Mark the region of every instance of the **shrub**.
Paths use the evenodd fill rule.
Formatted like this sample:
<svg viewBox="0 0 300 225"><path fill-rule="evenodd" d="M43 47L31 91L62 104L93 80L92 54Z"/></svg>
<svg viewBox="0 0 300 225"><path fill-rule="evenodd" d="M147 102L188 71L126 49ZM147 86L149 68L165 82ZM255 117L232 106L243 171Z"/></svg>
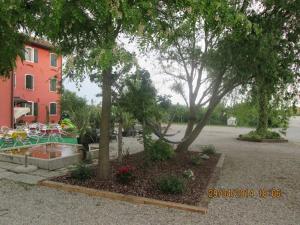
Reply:
<svg viewBox="0 0 300 225"><path fill-rule="evenodd" d="M213 145L206 145L208 146L203 146L202 149L202 153L208 155L214 155L216 152L215 146Z"/></svg>
<svg viewBox="0 0 300 225"><path fill-rule="evenodd" d="M188 169L184 171L183 174L182 174L185 179L188 179L195 180L195 176L192 170L190 169Z"/></svg>
<svg viewBox="0 0 300 225"><path fill-rule="evenodd" d="M158 140L154 142L149 150L150 159L153 161L163 161L169 159L173 157L175 153L173 148L172 147L172 146L165 142L161 140Z"/></svg>
<svg viewBox="0 0 300 225"><path fill-rule="evenodd" d="M133 172L133 167L129 166L124 166L120 167L117 171L116 176L118 182L123 184L127 184L134 179Z"/></svg>
<svg viewBox="0 0 300 225"><path fill-rule="evenodd" d="M272 131L267 131L266 135L265 133L265 138L268 139L280 139L280 134L276 132Z"/></svg>
<svg viewBox="0 0 300 225"><path fill-rule="evenodd" d="M202 159L201 159L200 155L192 155L190 160L193 165L200 165L202 163Z"/></svg>
<svg viewBox="0 0 300 225"><path fill-rule="evenodd" d="M82 164L77 165L71 172L71 177L75 179L83 181L91 178L92 176L92 172L91 168L87 166L88 165L82 163Z"/></svg>
<svg viewBox="0 0 300 225"><path fill-rule="evenodd" d="M257 131L252 131L247 134L241 135L239 135L240 138L245 140L260 141L263 139L280 139L281 137L279 133L272 131L267 131L267 132L263 134L257 133Z"/></svg>
<svg viewBox="0 0 300 225"><path fill-rule="evenodd" d="M171 175L162 177L158 180L157 186L158 184L158 189L164 193L173 194L180 194L184 192L185 188L185 184L184 180L176 176Z"/></svg>

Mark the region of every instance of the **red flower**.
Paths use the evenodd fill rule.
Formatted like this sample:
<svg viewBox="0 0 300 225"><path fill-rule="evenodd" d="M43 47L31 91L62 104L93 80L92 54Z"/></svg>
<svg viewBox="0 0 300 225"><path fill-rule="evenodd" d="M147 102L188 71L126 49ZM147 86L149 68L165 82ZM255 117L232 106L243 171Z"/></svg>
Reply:
<svg viewBox="0 0 300 225"><path fill-rule="evenodd" d="M133 169L132 167L128 165L129 166L123 166L118 169L117 174L124 174L131 173Z"/></svg>

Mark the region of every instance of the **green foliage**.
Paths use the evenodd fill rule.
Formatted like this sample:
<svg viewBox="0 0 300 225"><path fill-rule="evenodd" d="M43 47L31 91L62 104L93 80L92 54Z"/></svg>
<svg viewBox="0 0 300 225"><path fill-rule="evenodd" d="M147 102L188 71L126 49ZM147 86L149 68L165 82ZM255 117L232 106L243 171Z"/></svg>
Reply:
<svg viewBox="0 0 300 225"><path fill-rule="evenodd" d="M81 139L84 137L88 136L91 142L95 142L97 139L97 134L96 129L98 129L100 124L100 107L92 105L87 105L87 100L76 95L76 93L66 90L64 90L62 95L61 102L62 112L66 113L71 121L73 121L78 130L78 133ZM77 131L72 129L69 132L73 133Z"/></svg>
<svg viewBox="0 0 300 225"><path fill-rule="evenodd" d="M152 147L152 130L149 124L153 121L158 121L162 120L163 116L163 109L168 108L169 102L165 98L157 96L157 91L154 86L150 78L149 72L145 70L138 69L135 73L127 77L124 81L124 90L121 94L118 103L122 108L125 111L131 114L142 126L143 130L142 137L144 146L144 150L147 151ZM147 152L147 158L149 155Z"/></svg>
<svg viewBox="0 0 300 225"><path fill-rule="evenodd" d="M237 118L237 122L238 126L249 127L256 127L258 123L258 110L257 103L253 99L250 101L247 100L244 102L236 104L231 107L226 109L228 117L229 116L233 116L233 117ZM269 110L268 121L268 126L272 128L283 128L287 127L288 119L292 114L292 108L288 107L285 109L279 105L273 104L272 102L272 106Z"/></svg>
<svg viewBox="0 0 300 225"><path fill-rule="evenodd" d="M263 133L259 133L256 131L252 131L247 134L241 135L239 135L239 139L240 138L244 140L255 141L261 141L263 139L282 139L279 133L273 131L267 130L266 132L262 134Z"/></svg>
<svg viewBox="0 0 300 225"><path fill-rule="evenodd" d="M1 28L0 37L0 41L4 47L0 49L0 76L9 76L16 64L16 60L17 56L24 58L24 47L25 43L28 39L28 37L19 31L25 28L30 29L36 21L34 21L34 17L31 15L37 12L36 8L29 8L30 3L26 1L0 1L0 22Z"/></svg>
<svg viewBox="0 0 300 225"><path fill-rule="evenodd" d="M120 103L127 112L130 112L142 125L148 118L158 117L159 115L157 108L156 100L157 92L150 78L149 72L145 70L138 70L134 73L125 80L125 90L120 98Z"/></svg>
<svg viewBox="0 0 300 225"><path fill-rule="evenodd" d="M214 145L208 145L201 147L201 149L203 154L212 155L216 154L216 149Z"/></svg>
<svg viewBox="0 0 300 225"><path fill-rule="evenodd" d="M92 176L92 172L91 168L86 165L87 164L82 163L78 165L71 171L71 177L78 180L83 181L84 181L91 178Z"/></svg>
<svg viewBox="0 0 300 225"><path fill-rule="evenodd" d="M228 114L231 116L235 117L237 120L237 125L239 126L250 127L254 127L258 124L257 123L258 114L256 105L248 101L245 102L233 105L232 107L228 109Z"/></svg>
<svg viewBox="0 0 300 225"><path fill-rule="evenodd" d="M182 194L185 190L186 187L184 179L178 177L173 175L169 175L159 178L159 179L157 183L158 189L164 193L169 194Z"/></svg>
<svg viewBox="0 0 300 225"><path fill-rule="evenodd" d="M180 123L187 123L189 118L189 109L185 106L180 105L176 104L178 105L172 105L168 110L168 112L171 117L172 114L173 118L173 122ZM223 104L219 104L212 113L211 116L208 121L207 124L212 125L226 125L227 119L226 112L226 108ZM207 109L208 108L202 108L197 110L197 121L200 121L203 117Z"/></svg>
<svg viewBox="0 0 300 225"><path fill-rule="evenodd" d="M203 160L201 158L199 154L195 155L192 155L190 161L193 165L198 165L202 164Z"/></svg>
<svg viewBox="0 0 300 225"><path fill-rule="evenodd" d="M161 140L156 140L150 148L149 150L150 158L153 161L164 161L169 159L173 157L175 153L173 148L172 147L172 146L165 142Z"/></svg>
<svg viewBox="0 0 300 225"><path fill-rule="evenodd" d="M212 125L225 125L227 124L227 120L226 109L224 105L222 104L218 104L215 108L210 117L207 123L207 124ZM199 109L197 117L198 121L201 121L207 110L207 108L202 108L200 109Z"/></svg>

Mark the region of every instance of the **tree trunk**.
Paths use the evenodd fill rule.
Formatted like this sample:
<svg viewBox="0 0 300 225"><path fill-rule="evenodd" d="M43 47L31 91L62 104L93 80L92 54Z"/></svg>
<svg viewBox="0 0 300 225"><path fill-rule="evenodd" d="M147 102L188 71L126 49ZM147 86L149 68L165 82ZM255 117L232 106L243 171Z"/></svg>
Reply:
<svg viewBox="0 0 300 225"><path fill-rule="evenodd" d="M118 132L118 161L121 162L122 162L123 151L122 150L122 119L121 117L119 121Z"/></svg>
<svg viewBox="0 0 300 225"><path fill-rule="evenodd" d="M206 124L210 117L213 111L219 102L221 100L215 100L208 108L208 109L204 115L200 122L199 121L193 130L187 138L185 139L179 144L178 145L176 149L177 152L183 152L188 151L189 146L191 145L198 136Z"/></svg>
<svg viewBox="0 0 300 225"><path fill-rule="evenodd" d="M189 137L193 130L194 126L196 122L196 110L195 106L191 105L190 108L189 113L189 117L187 125L183 139L183 141Z"/></svg>
<svg viewBox="0 0 300 225"><path fill-rule="evenodd" d="M268 126L268 111L269 97L267 91L267 90L263 84L263 82L258 82L258 122L256 131L260 134L264 134L267 132Z"/></svg>
<svg viewBox="0 0 300 225"><path fill-rule="evenodd" d="M109 158L109 153L110 133L111 111L111 73L112 69L111 67L104 71L103 70L102 93L102 106L100 126L100 130L99 153L99 163L98 167L99 167L97 175L98 179L107 179L110 177L111 171L110 163Z"/></svg>

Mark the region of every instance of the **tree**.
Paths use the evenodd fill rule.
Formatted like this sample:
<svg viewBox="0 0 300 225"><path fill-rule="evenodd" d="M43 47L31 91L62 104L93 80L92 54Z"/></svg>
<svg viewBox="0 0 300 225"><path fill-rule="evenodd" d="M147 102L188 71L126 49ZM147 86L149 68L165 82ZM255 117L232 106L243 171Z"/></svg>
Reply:
<svg viewBox="0 0 300 225"><path fill-rule="evenodd" d="M258 104L258 121L256 131L259 135L263 135L267 133L269 116L271 112L271 108L286 108L281 110L284 113L280 116L287 118L291 104L288 103L296 98L295 85L299 76L299 42L300 28L299 23L296 22L299 17L299 4L294 1L281 1L271 0L269 1L261 1L261 11L249 11L248 18L254 25L257 32L247 35L243 49L244 54L249 56L249 63L251 63L251 69L249 72L253 74L255 78L252 84L252 97Z"/></svg>
<svg viewBox="0 0 300 225"><path fill-rule="evenodd" d="M0 24L1 28L0 37L0 41L3 47L0 50L0 76L5 76L9 77L11 72L16 65L16 59L18 56L24 59L24 46L29 37L28 35L30 34L34 26L37 21L32 15L36 13L39 10L30 7L31 3L30 1L9 1L5 0L0 2Z"/></svg>
<svg viewBox="0 0 300 225"><path fill-rule="evenodd" d="M184 137L177 147L177 151L186 151L190 145L199 134L207 122L214 109L225 95L232 91L235 87L248 82L250 78L245 71L238 71L238 65L234 62L233 55L238 55L238 52L233 48L241 44L236 41L242 34L247 32L252 29L252 25L243 13L231 6L229 2L216 0L214 1L178 1L166 5L162 3L158 9L158 13L151 23L145 25L144 32L146 37L146 42L151 42L151 47L159 53L161 65L165 73L174 79L173 90L180 94L189 108L189 116L187 126ZM198 109L207 105L204 115L201 120L197 121L196 113ZM188 93L184 92L186 86Z"/></svg>
<svg viewBox="0 0 300 225"><path fill-rule="evenodd" d="M85 77L81 75L91 75L91 71L101 81L102 95L102 106L100 127L99 160L99 169L97 174L99 179L105 179L109 178L110 174L109 151L111 110L111 103L112 85L114 81L114 70L120 58L116 57L119 53L117 43L117 38L120 33L135 32L141 20L143 19L147 20L147 14L143 13L152 3L152 1L93 1L90 0L82 2L57 1L46 4L46 8L55 15L55 19L48 19L47 26L43 24L38 25L48 37L60 46L62 50L77 55L74 65L83 65L82 62L86 63L79 74L79 80ZM45 29L51 28L50 33ZM42 18L48 17L45 13Z"/></svg>
<svg viewBox="0 0 300 225"><path fill-rule="evenodd" d="M142 138L143 138L144 150L147 152L151 146L151 135L152 131L149 127L150 120L157 120L160 115L157 106L157 92L151 81L149 72L145 70L138 69L135 73L125 79L124 91L121 94L119 101L119 103L125 111L130 113L136 119L142 124L143 131Z"/></svg>

